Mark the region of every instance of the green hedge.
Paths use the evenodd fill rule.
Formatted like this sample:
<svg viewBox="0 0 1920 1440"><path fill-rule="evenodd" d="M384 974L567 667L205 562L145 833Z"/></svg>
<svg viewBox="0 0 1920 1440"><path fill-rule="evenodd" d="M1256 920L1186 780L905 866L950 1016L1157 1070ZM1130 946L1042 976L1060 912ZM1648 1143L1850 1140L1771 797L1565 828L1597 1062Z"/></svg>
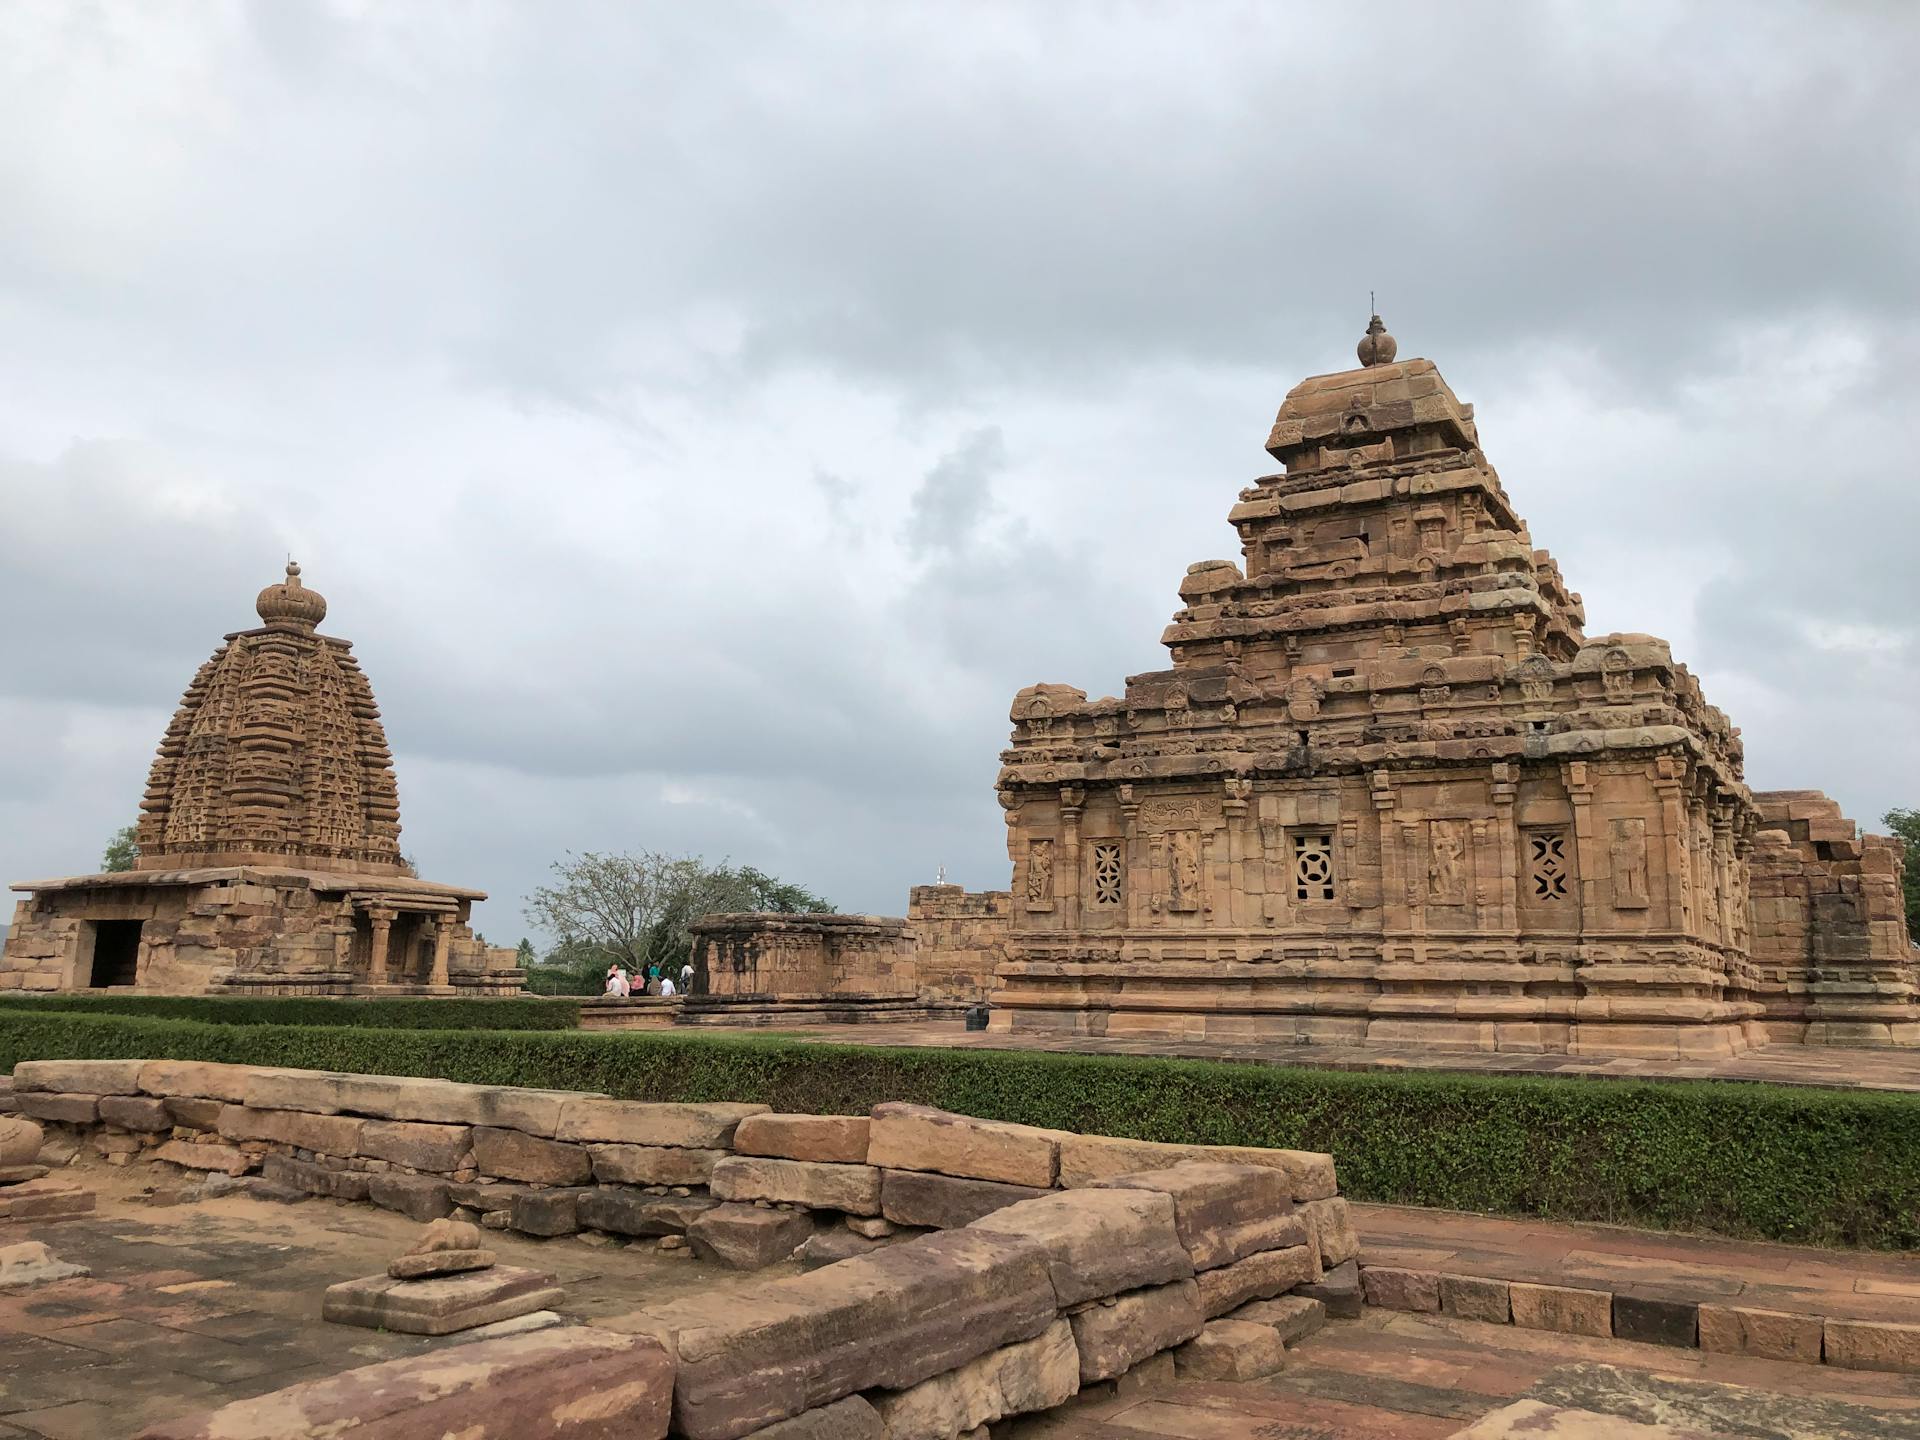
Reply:
<svg viewBox="0 0 1920 1440"><path fill-rule="evenodd" d="M441 1077L465 1081L588 1090L648 1100L754 1100L792 1111L859 1114L882 1099L916 1100L969 1114L1115 1136L1331 1151L1344 1192L1357 1199L1813 1243L1899 1249L1920 1245L1920 1096L1709 1082L1646 1082L1324 1071L1208 1062L975 1050L908 1049L817 1044L778 1037L632 1033L519 1033L228 1025L0 1009L0 1068L31 1057L175 1057Z"/></svg>
<svg viewBox="0 0 1920 1440"><path fill-rule="evenodd" d="M0 1010L51 1011L193 1021L229 1025L347 1026L374 1029L506 1030L521 1031L571 1030L579 1028L578 1000L518 998L398 998L364 999L170 996L95 994L0 995Z"/></svg>

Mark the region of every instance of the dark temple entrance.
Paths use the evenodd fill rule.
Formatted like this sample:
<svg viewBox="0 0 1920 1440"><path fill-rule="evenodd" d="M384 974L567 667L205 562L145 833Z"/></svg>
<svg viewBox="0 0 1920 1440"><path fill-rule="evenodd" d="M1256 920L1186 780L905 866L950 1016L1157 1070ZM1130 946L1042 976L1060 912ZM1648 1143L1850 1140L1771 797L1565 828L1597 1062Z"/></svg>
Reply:
<svg viewBox="0 0 1920 1440"><path fill-rule="evenodd" d="M90 986L94 988L113 986L133 986L137 979L137 957L143 922L124 920L95 921L95 937Z"/></svg>

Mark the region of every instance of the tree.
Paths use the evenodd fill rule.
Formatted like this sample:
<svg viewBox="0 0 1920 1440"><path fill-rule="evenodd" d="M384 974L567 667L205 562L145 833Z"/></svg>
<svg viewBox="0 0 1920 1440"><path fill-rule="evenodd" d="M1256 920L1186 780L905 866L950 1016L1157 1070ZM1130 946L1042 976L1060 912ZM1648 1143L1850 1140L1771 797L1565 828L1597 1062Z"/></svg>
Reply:
<svg viewBox="0 0 1920 1440"><path fill-rule="evenodd" d="M128 825L115 832L108 842L103 855L102 868L103 873L113 873L134 870L138 854L135 825Z"/></svg>
<svg viewBox="0 0 1920 1440"><path fill-rule="evenodd" d="M1920 809L1895 808L1888 811L1882 818L1893 834L1906 843L1907 857L1903 880L1906 916L1910 939L1920 938Z"/></svg>
<svg viewBox="0 0 1920 1440"><path fill-rule="evenodd" d="M516 962L518 966L524 969L537 963L536 953L530 939L523 937L518 944L516 956Z"/></svg>
<svg viewBox="0 0 1920 1440"><path fill-rule="evenodd" d="M752 867L710 866L698 857L643 851L632 854L570 853L551 867L557 883L536 889L528 899L527 918L563 939L542 964L575 967L589 960L602 972L616 962L637 973L653 962L675 972L691 955L690 924L707 913L761 910L789 913L826 913L831 903L802 887L783 882Z"/></svg>

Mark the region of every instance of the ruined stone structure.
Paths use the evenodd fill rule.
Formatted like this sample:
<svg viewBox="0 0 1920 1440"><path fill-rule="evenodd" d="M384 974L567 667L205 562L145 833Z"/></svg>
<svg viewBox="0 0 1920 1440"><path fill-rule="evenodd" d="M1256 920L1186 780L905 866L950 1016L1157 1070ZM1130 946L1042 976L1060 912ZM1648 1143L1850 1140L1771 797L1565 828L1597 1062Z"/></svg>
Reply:
<svg viewBox="0 0 1920 1440"><path fill-rule="evenodd" d="M1815 792L1754 796L1743 782L1740 736L1660 639L1634 634L1585 635L1582 604L1529 535L1480 445L1473 416L1427 359L1397 360L1377 316L1360 345L1361 368L1304 380L1285 397L1266 447L1284 468L1246 488L1231 513L1246 567L1221 559L1190 566L1166 643L1172 668L1130 677L1119 699L1045 683L1020 691L998 786L1015 874L1010 952L994 999L996 1027L1652 1056L1726 1054L1772 1038L1920 1043L1920 1011L1900 903L1898 842L1864 840Z"/></svg>
<svg viewBox="0 0 1920 1440"><path fill-rule="evenodd" d="M317 634L327 603L289 563L285 582L266 587L255 602L261 627L231 634L191 683L162 740L141 806L133 871L24 883L0 968L0 988L51 990L126 986L166 993L335 994L381 992L496 994L518 992L524 980L511 951L489 949L466 923L482 892L415 879L400 858L398 797L392 762L369 684L345 641Z"/></svg>
<svg viewBox="0 0 1920 1440"><path fill-rule="evenodd" d="M911 887L906 924L914 941L914 961L919 995L932 1002L963 1005L986 1001L998 969L1005 960L1013 899L1009 891L969 892L959 885L944 883Z"/></svg>

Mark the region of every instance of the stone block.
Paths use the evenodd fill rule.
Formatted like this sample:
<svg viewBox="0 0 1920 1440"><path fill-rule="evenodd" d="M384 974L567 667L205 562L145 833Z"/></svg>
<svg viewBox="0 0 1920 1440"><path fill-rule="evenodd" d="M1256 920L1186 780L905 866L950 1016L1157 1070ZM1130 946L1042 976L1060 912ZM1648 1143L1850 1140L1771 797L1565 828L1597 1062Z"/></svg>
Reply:
<svg viewBox="0 0 1920 1440"><path fill-rule="evenodd" d="M970 1229L1030 1239L1046 1249L1056 1301L1062 1308L1125 1291L1161 1285L1192 1276L1193 1266L1176 1229L1172 1197L1147 1190L1089 1190L1052 1193L1002 1208L972 1223Z"/></svg>
<svg viewBox="0 0 1920 1440"><path fill-rule="evenodd" d="M151 1153L155 1160L176 1164L185 1168L218 1172L235 1176L251 1172L259 1163L257 1158L236 1147L219 1143L198 1144L181 1140L170 1140Z"/></svg>
<svg viewBox="0 0 1920 1440"><path fill-rule="evenodd" d="M388 1172L370 1174L367 1178L368 1197L377 1206L403 1214L413 1220L425 1222L450 1216L454 1208L447 1181L428 1176Z"/></svg>
<svg viewBox="0 0 1920 1440"><path fill-rule="evenodd" d="M161 1102L174 1125L205 1131L213 1131L217 1126L220 1113L227 1103L217 1099L178 1097L166 1097Z"/></svg>
<svg viewBox="0 0 1920 1440"><path fill-rule="evenodd" d="M812 1272L721 1295L694 1296L639 1317L650 1330L669 1338L678 1360L675 1426L688 1440L730 1440L862 1390L902 1390L1008 1344L1035 1337L1056 1319L1044 1251L1029 1242L964 1229L938 1233Z"/></svg>
<svg viewBox="0 0 1920 1440"><path fill-rule="evenodd" d="M370 1196L370 1177L366 1172L337 1169L318 1163L301 1161L289 1156L269 1155L262 1160L262 1175L269 1182L311 1194L352 1201L367 1201Z"/></svg>
<svg viewBox="0 0 1920 1440"><path fill-rule="evenodd" d="M52 1092L83 1095L95 1100L102 1095L134 1095L140 1093L139 1079L142 1067L149 1062L141 1060L108 1060L63 1059L21 1061L14 1068L13 1077L16 1096L31 1092Z"/></svg>
<svg viewBox="0 0 1920 1440"><path fill-rule="evenodd" d="M25 1241L0 1247L0 1291L22 1290L62 1280L87 1277L92 1273L88 1266L61 1261L45 1243L34 1241Z"/></svg>
<svg viewBox="0 0 1920 1440"><path fill-rule="evenodd" d="M863 1396L849 1396L838 1401L752 1432L748 1440L890 1440L878 1414Z"/></svg>
<svg viewBox="0 0 1920 1440"><path fill-rule="evenodd" d="M1196 1271L1228 1264L1260 1251L1308 1243L1307 1223L1294 1212L1284 1173L1272 1168L1187 1161L1171 1167L1116 1176L1096 1182L1097 1188L1143 1189L1171 1195L1180 1239L1190 1254Z"/></svg>
<svg viewBox="0 0 1920 1440"><path fill-rule="evenodd" d="M1166 1285L1130 1292L1075 1311L1069 1318L1077 1347L1082 1385L1115 1378L1158 1353L1198 1336L1206 1322L1194 1280L1182 1280Z"/></svg>
<svg viewBox="0 0 1920 1440"><path fill-rule="evenodd" d="M554 1135L556 1139L704 1149L730 1149L736 1127L744 1118L769 1111L766 1105L738 1103L651 1103L585 1096L564 1103Z"/></svg>
<svg viewBox="0 0 1920 1440"><path fill-rule="evenodd" d="M548 1185L581 1185L592 1179L592 1160L584 1147L541 1138L513 1129L478 1127L472 1132L475 1162L481 1173L491 1176Z"/></svg>
<svg viewBox="0 0 1920 1440"><path fill-rule="evenodd" d="M49 1167L37 1164L0 1167L0 1186L14 1185L27 1181L40 1179L50 1173Z"/></svg>
<svg viewBox="0 0 1920 1440"><path fill-rule="evenodd" d="M170 1131L175 1123L163 1100L145 1096L102 1095L97 1108L101 1122L132 1131L147 1133Z"/></svg>
<svg viewBox="0 0 1920 1440"><path fill-rule="evenodd" d="M1331 1155L1254 1147L1210 1146L1141 1141L1115 1137L1065 1134L1060 1141L1058 1184L1066 1188L1081 1188L1114 1176L1190 1162L1256 1165L1276 1169L1287 1176L1289 1197L1299 1202L1330 1197L1338 1193Z"/></svg>
<svg viewBox="0 0 1920 1440"><path fill-rule="evenodd" d="M514 1196L528 1188L521 1184L493 1181L464 1181L454 1180L449 1182L449 1195L456 1207L472 1209L481 1213L508 1209Z"/></svg>
<svg viewBox="0 0 1920 1440"><path fill-rule="evenodd" d="M1311 1281L1314 1265L1311 1247L1303 1244L1276 1250L1264 1251L1228 1265L1200 1272L1196 1277L1203 1311L1210 1320L1225 1315L1251 1301L1272 1298Z"/></svg>
<svg viewBox="0 0 1920 1440"><path fill-rule="evenodd" d="M687 1226L686 1234L697 1256L739 1269L760 1269L791 1257L794 1250L814 1232L811 1219L806 1213L775 1210L746 1204L722 1203L704 1212Z"/></svg>
<svg viewBox="0 0 1920 1440"><path fill-rule="evenodd" d="M92 1213L97 1205L94 1192L70 1181L48 1177L0 1188L0 1220L56 1220Z"/></svg>
<svg viewBox="0 0 1920 1440"><path fill-rule="evenodd" d="M1298 1212L1306 1222L1318 1251L1321 1268L1331 1268L1357 1256L1360 1246L1348 1203L1344 1198L1332 1197L1307 1202L1298 1206Z"/></svg>
<svg viewBox="0 0 1920 1440"><path fill-rule="evenodd" d="M589 1146L594 1178L602 1183L679 1186L704 1186L709 1183L715 1163L729 1155L727 1150L623 1144L607 1144Z"/></svg>
<svg viewBox="0 0 1920 1440"><path fill-rule="evenodd" d="M98 1124L98 1096L93 1095L43 1090L16 1093L16 1107L19 1113L36 1119L79 1125Z"/></svg>
<svg viewBox="0 0 1920 1440"><path fill-rule="evenodd" d="M569 1187L525 1191L515 1197L510 1206L510 1227L519 1233L549 1237L575 1233L580 1227L578 1216L578 1203L581 1197L592 1191Z"/></svg>
<svg viewBox="0 0 1920 1440"><path fill-rule="evenodd" d="M672 1197L648 1195L642 1192L601 1186L580 1192L577 1204L577 1219L580 1227L615 1234L631 1236L654 1236L685 1234L691 1222L720 1203L707 1196Z"/></svg>
<svg viewBox="0 0 1920 1440"><path fill-rule="evenodd" d="M385 1274L332 1284L323 1294L322 1317L326 1321L406 1334L445 1335L544 1309L559 1303L563 1295L551 1274L514 1267L496 1266L488 1270L421 1280L397 1280Z"/></svg>
<svg viewBox="0 0 1920 1440"><path fill-rule="evenodd" d="M444 1250L417 1254L411 1253L397 1257L389 1262L387 1274L392 1278L404 1280L465 1273L494 1267L498 1259L494 1251L482 1248L460 1250Z"/></svg>
<svg viewBox="0 0 1920 1440"><path fill-rule="evenodd" d="M427 1437L458 1436L462 1440L524 1440L536 1436L564 1436L578 1440L664 1440L669 1422L673 1383L672 1364L657 1341L576 1325L463 1344L322 1377L208 1412L167 1420L141 1433L137 1440L423 1440Z"/></svg>
<svg viewBox="0 0 1920 1440"><path fill-rule="evenodd" d="M868 1217L881 1214L881 1172L873 1166L802 1161L733 1155L714 1164L710 1184L713 1195L724 1201L765 1201L796 1204Z"/></svg>
<svg viewBox="0 0 1920 1440"><path fill-rule="evenodd" d="M1008 1205L1053 1193L1045 1188L959 1178L927 1172L888 1170L882 1172L881 1214L895 1224L946 1230L967 1225Z"/></svg>
<svg viewBox="0 0 1920 1440"><path fill-rule="evenodd" d="M889 1169L915 1170L1050 1189L1056 1181L1062 1132L971 1118L920 1105L891 1102L876 1106L871 1114L868 1163Z"/></svg>
<svg viewBox="0 0 1920 1440"><path fill-rule="evenodd" d="M1720 1353L1745 1354L1767 1359L1817 1364L1822 1360L1824 1322L1823 1317L1736 1306L1702 1303L1698 1315L1698 1341L1700 1349Z"/></svg>
<svg viewBox="0 0 1920 1440"><path fill-rule="evenodd" d="M1320 1301L1297 1295L1284 1295L1276 1298L1254 1301L1230 1313L1226 1318L1249 1323L1264 1324L1274 1329L1289 1348L1325 1326L1327 1317L1325 1307Z"/></svg>
<svg viewBox="0 0 1920 1440"><path fill-rule="evenodd" d="M459 1168L471 1147L471 1127L406 1121L367 1121L360 1133L357 1153L365 1157L381 1159L419 1171L449 1172Z"/></svg>
<svg viewBox="0 0 1920 1440"><path fill-rule="evenodd" d="M244 1100L246 1081L265 1072L261 1068L228 1063L168 1060L148 1060L141 1065L138 1078L139 1091L150 1096L238 1103ZM294 1074L305 1072L280 1072Z"/></svg>
<svg viewBox="0 0 1920 1440"><path fill-rule="evenodd" d="M1698 1302L1615 1293L1612 1302L1612 1332L1616 1339L1693 1349L1698 1342Z"/></svg>
<svg viewBox="0 0 1920 1440"><path fill-rule="evenodd" d="M743 1118L731 1139L734 1151L740 1154L805 1161L858 1164L868 1163L869 1119L865 1116L828 1116L764 1113Z"/></svg>
<svg viewBox="0 0 1920 1440"><path fill-rule="evenodd" d="M1079 1388L1079 1358L1069 1321L1060 1318L1034 1338L1004 1346L902 1391L874 1393L872 1403L884 1424L887 1440L948 1440L1011 1415L1050 1409L1072 1397Z"/></svg>
<svg viewBox="0 0 1920 1440"><path fill-rule="evenodd" d="M1271 1327L1226 1319L1209 1320L1199 1335L1174 1351L1176 1371L1181 1378L1206 1381L1251 1381L1276 1373L1285 1366L1285 1346L1279 1335Z"/></svg>
<svg viewBox="0 0 1920 1440"><path fill-rule="evenodd" d="M1360 1317L1363 1303L1358 1260L1350 1260L1325 1272L1322 1279L1295 1287L1295 1294L1318 1300L1323 1303L1330 1318L1353 1319Z"/></svg>
<svg viewBox="0 0 1920 1440"><path fill-rule="evenodd" d="M1827 1364L1844 1368L1902 1373L1920 1373L1920 1324L1913 1324L1851 1320L1829 1317L1824 1325L1824 1357Z"/></svg>
<svg viewBox="0 0 1920 1440"><path fill-rule="evenodd" d="M817 1230L797 1248L792 1256L804 1270L813 1270L848 1259L870 1254L880 1249L914 1239L927 1232L916 1230L896 1230L893 1234L882 1237L867 1237L842 1227L826 1227Z"/></svg>
<svg viewBox="0 0 1920 1440"><path fill-rule="evenodd" d="M1509 1282L1501 1279L1443 1274L1439 1278L1440 1312L1461 1318L1496 1324L1509 1324L1512 1318Z"/></svg>
<svg viewBox="0 0 1920 1440"><path fill-rule="evenodd" d="M1611 1336L1612 1297L1610 1292L1514 1281L1510 1286L1510 1300L1513 1323L1521 1327L1600 1337Z"/></svg>
<svg viewBox="0 0 1920 1440"><path fill-rule="evenodd" d="M354 1117L265 1109L229 1104L222 1109L216 1128L221 1137L232 1140L257 1140L286 1144L296 1148L344 1157L358 1153L362 1132L367 1122Z"/></svg>
<svg viewBox="0 0 1920 1440"><path fill-rule="evenodd" d="M465 1084L430 1078L356 1075L336 1072L274 1070L254 1070L244 1084L242 1098L251 1108L294 1109L325 1114L351 1113L381 1119L493 1127L546 1138L553 1137L563 1105L583 1098L579 1093Z"/></svg>

